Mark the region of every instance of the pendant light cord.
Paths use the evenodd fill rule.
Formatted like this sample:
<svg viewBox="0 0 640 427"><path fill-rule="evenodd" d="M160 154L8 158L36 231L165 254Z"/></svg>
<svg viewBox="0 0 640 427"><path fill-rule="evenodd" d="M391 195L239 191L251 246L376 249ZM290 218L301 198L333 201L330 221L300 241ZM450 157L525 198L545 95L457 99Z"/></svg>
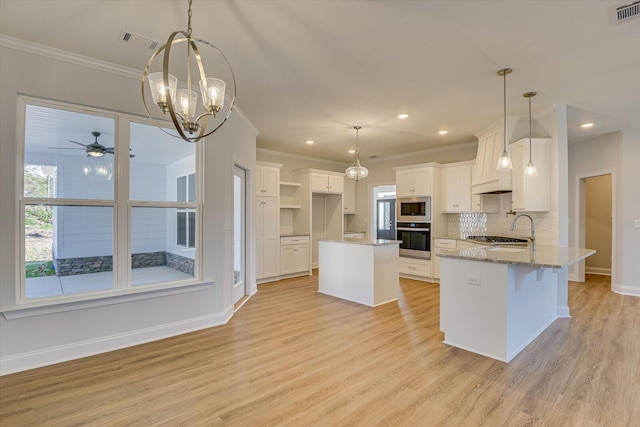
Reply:
<svg viewBox="0 0 640 427"><path fill-rule="evenodd" d="M506 71L503 75L503 116L504 120L503 125L503 149L506 153L506 127L507 129L506 121L507 123L506 114L507 110L506 109L506 77L507 73Z"/></svg>
<svg viewBox="0 0 640 427"><path fill-rule="evenodd" d="M188 26L187 33L188 37L190 37L192 33L191 21L192 15L192 0L188 0Z"/></svg>
<svg viewBox="0 0 640 427"><path fill-rule="evenodd" d="M531 104L531 97L528 97L529 105L529 162L533 161L532 160L532 125Z"/></svg>

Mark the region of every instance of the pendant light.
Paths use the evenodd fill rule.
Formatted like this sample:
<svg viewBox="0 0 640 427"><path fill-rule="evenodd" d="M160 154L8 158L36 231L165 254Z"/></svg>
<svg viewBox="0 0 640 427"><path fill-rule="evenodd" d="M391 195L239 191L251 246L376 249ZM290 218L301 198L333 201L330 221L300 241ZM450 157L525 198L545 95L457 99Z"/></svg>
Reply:
<svg viewBox="0 0 640 427"><path fill-rule="evenodd" d="M512 165L511 160L506 149L506 140L507 136L506 121L506 76L512 72L512 69L508 68L498 70L497 74L503 77L503 89L503 112L504 117L503 140L503 151L498 161L496 170L512 170Z"/></svg>
<svg viewBox="0 0 640 427"><path fill-rule="evenodd" d="M528 99L529 107L529 161L525 169L525 176L534 177L538 175L536 167L532 161L532 125L531 102L531 98L536 96L537 92L531 91L522 95Z"/></svg>
<svg viewBox="0 0 640 427"><path fill-rule="evenodd" d="M361 128L361 126L353 126L356 131L356 142L355 161L345 172L346 176L356 181L366 178L368 175L368 169L360 164L359 155L359 131Z"/></svg>
<svg viewBox="0 0 640 427"><path fill-rule="evenodd" d="M234 106L236 94L236 85L234 73L228 60L218 48L209 42L192 37L191 19L192 15L191 6L193 0L188 0L188 26L187 31L176 31L171 33L166 43L157 49L147 62L142 75L142 96L143 104L149 118L153 120L148 108L145 96L145 81L147 81L154 102L164 114L169 114L179 136L164 131L170 135L181 138L188 142L196 142L218 130L228 119ZM222 79L206 77L202 54L197 45L212 48L215 54L207 58L207 65L216 62L213 58L218 58L217 63L223 66L216 72L222 72L226 68L225 74L232 85L232 94L225 117L214 120L224 108L225 98L225 91L229 92L227 85ZM186 46L186 61L184 65L186 81L178 90L178 79L173 75L169 73L169 65L177 62L169 59L173 45L182 43ZM199 73L194 76L199 83L200 91L204 108L203 113L197 116L198 93L192 89L192 61ZM162 72L148 73L156 57L164 50ZM164 130L161 125L156 124L160 129Z"/></svg>

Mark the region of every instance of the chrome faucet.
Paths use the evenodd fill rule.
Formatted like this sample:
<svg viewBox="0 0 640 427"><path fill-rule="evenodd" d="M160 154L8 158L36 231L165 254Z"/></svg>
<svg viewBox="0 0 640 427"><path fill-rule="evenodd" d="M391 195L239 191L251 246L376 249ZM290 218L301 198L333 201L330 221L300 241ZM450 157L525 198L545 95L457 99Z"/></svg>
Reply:
<svg viewBox="0 0 640 427"><path fill-rule="evenodd" d="M516 225L517 220L521 217L528 217L531 222L531 234L530 238L531 244L531 250L532 252L536 250L535 237L535 232L534 221L532 217L530 215L521 213L515 216L513 221L511 225L511 231L515 231Z"/></svg>

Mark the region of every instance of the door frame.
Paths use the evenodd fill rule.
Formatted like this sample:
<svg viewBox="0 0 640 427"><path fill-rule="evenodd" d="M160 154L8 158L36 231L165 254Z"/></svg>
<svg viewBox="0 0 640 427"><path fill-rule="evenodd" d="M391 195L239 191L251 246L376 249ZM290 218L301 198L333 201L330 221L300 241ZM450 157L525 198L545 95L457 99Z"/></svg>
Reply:
<svg viewBox="0 0 640 427"><path fill-rule="evenodd" d="M617 271L616 240L616 220L617 216L616 197L616 173L615 169L605 169L575 175L575 200L574 223L574 246L584 248L586 239L586 179L604 175L611 175L611 197L612 211L611 230L612 234L611 249L612 258L611 261L611 290L614 291L616 282ZM585 282L585 261L583 260L576 264L575 272L572 279L579 282Z"/></svg>
<svg viewBox="0 0 640 427"><path fill-rule="evenodd" d="M368 197L368 218L364 218L364 224L367 226L369 234L373 239L377 234L377 229L376 212L377 208L376 187L391 186L395 187L396 185L395 181L384 181L382 182L368 183L368 189L367 193Z"/></svg>
<svg viewBox="0 0 640 427"><path fill-rule="evenodd" d="M250 220L252 216L251 195L253 191L252 184L252 179L253 175L252 171L239 160L234 158L232 170L233 175L232 182L232 206L235 206L235 185L236 167L244 172L244 195L243 193L244 216L242 226L243 256L244 278L243 277L244 296L248 296L252 295L250 283L254 282L255 275L254 270L255 266L254 257L251 256L254 250L251 244L252 238L252 229ZM232 251L231 274L231 287L229 295L231 307L234 307L234 301L233 288L235 284L235 278L234 274L235 268L235 251L233 247L235 228L235 208L232 208L231 223L231 241ZM240 299L241 304L235 310L239 309L247 300Z"/></svg>

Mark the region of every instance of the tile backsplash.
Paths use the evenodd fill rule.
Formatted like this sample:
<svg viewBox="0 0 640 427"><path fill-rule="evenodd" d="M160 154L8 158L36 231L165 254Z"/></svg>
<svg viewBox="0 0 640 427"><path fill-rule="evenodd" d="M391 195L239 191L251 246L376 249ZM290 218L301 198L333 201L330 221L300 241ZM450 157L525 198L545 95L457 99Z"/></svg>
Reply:
<svg viewBox="0 0 640 427"><path fill-rule="evenodd" d="M470 235L494 235L516 237L527 237L531 235L530 221L525 218L518 220L516 230L511 232L510 228L515 216L506 214L510 209L511 196L509 192L500 196L500 213L472 213L448 214L448 235L464 238ZM532 217L535 223L536 240L538 244L557 246L558 242L558 220L556 212L525 212Z"/></svg>

